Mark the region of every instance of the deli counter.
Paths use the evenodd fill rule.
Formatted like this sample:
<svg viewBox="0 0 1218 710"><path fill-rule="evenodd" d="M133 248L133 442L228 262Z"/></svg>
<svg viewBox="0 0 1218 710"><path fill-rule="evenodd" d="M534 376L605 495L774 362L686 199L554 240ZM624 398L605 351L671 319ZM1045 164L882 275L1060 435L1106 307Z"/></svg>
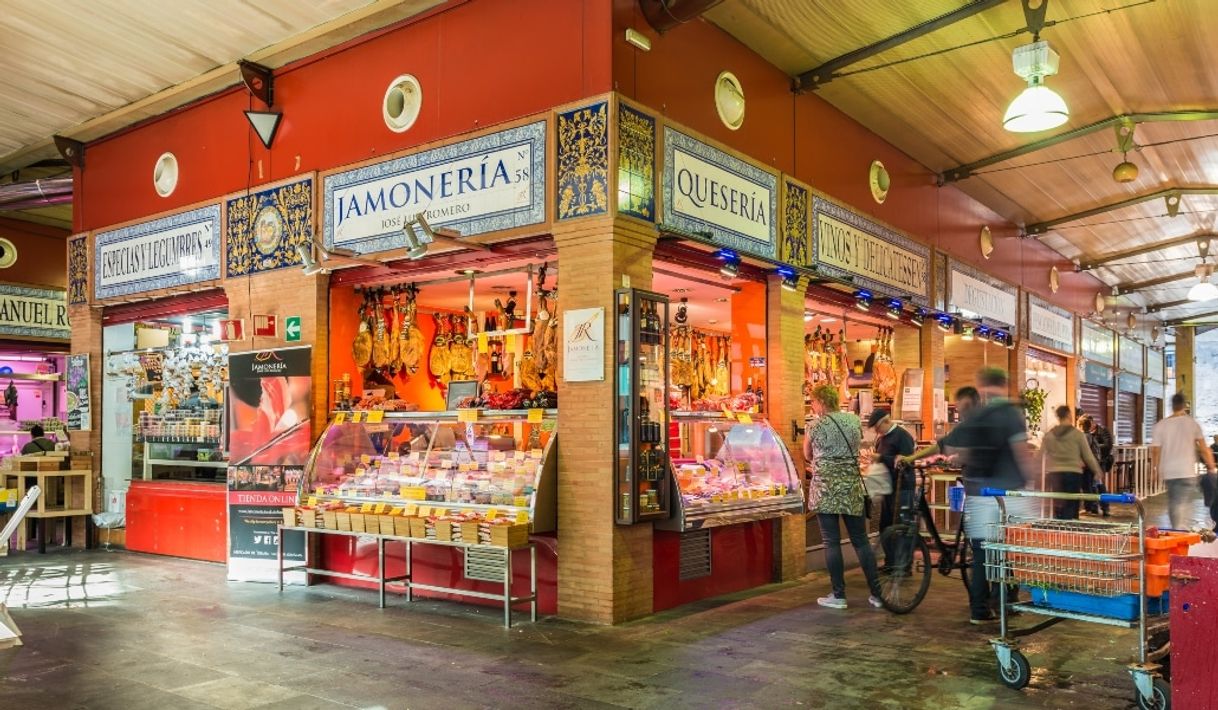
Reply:
<svg viewBox="0 0 1218 710"><path fill-rule="evenodd" d="M378 504L416 509L423 515L466 513L530 523L532 533L554 531L556 524L556 410L506 411L465 410L444 412L337 412L311 452L298 492L300 503L322 504L338 502L347 505Z"/></svg>
<svg viewBox="0 0 1218 710"><path fill-rule="evenodd" d="M788 513L803 513L804 505L800 477L788 450L778 434L765 420L713 412L673 412L672 417L680 442L679 454L674 440L671 449L675 491L673 517L656 524L657 528L682 532L772 518Z"/></svg>

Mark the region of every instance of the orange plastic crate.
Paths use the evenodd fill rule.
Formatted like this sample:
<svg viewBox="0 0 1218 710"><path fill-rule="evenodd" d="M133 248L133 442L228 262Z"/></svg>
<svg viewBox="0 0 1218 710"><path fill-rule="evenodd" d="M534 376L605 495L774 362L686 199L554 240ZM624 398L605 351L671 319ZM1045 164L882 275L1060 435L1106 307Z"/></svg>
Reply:
<svg viewBox="0 0 1218 710"><path fill-rule="evenodd" d="M1201 539L1199 534L1189 532L1161 531L1158 538L1145 538L1147 565L1168 565L1172 555L1188 556L1189 546L1199 543Z"/></svg>

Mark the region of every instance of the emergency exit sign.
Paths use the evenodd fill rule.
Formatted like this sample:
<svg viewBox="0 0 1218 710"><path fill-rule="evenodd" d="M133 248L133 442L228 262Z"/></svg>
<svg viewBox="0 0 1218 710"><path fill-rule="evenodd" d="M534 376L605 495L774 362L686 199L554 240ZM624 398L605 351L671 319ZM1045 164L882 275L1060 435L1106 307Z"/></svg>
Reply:
<svg viewBox="0 0 1218 710"><path fill-rule="evenodd" d="M290 316L285 319L285 325L284 329L286 342L297 342L301 340L302 336L301 316Z"/></svg>

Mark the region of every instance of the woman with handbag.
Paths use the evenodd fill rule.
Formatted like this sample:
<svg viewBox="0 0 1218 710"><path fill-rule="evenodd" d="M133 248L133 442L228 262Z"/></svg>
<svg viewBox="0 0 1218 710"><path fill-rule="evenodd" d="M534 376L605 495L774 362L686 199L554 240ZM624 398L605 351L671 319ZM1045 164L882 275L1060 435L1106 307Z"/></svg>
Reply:
<svg viewBox="0 0 1218 710"><path fill-rule="evenodd" d="M882 607L875 558L867 537L864 510L865 491L859 464L859 448L862 436L862 423L853 413L839 411L838 393L832 386L822 385L812 392L812 407L818 419L807 431L802 451L813 473L808 487L810 508L815 511L821 528L827 567L831 577L832 594L818 599L818 604L835 609L846 609L844 566L841 548L841 528L843 523L866 577L871 594L868 602L874 607Z"/></svg>

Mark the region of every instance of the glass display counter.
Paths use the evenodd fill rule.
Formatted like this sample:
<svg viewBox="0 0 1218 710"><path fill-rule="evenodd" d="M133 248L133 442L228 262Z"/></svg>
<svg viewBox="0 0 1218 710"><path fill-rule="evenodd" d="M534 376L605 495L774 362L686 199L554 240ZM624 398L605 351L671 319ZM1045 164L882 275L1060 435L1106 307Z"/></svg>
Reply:
<svg viewBox="0 0 1218 710"><path fill-rule="evenodd" d="M771 518L787 513L802 513L804 506L800 478L789 453L777 433L764 420L730 419L722 413L694 413L674 412L672 416L678 427L680 438L680 454L673 452L674 477L676 490L674 515L668 520L656 524L659 529L686 531Z"/></svg>
<svg viewBox="0 0 1218 710"><path fill-rule="evenodd" d="M506 411L467 411L453 412L337 412L311 452L297 495L302 506L311 498L315 504L340 503L344 505L383 504L397 508L410 506L437 515L466 511L529 522L533 533L556 529L556 410Z"/></svg>

